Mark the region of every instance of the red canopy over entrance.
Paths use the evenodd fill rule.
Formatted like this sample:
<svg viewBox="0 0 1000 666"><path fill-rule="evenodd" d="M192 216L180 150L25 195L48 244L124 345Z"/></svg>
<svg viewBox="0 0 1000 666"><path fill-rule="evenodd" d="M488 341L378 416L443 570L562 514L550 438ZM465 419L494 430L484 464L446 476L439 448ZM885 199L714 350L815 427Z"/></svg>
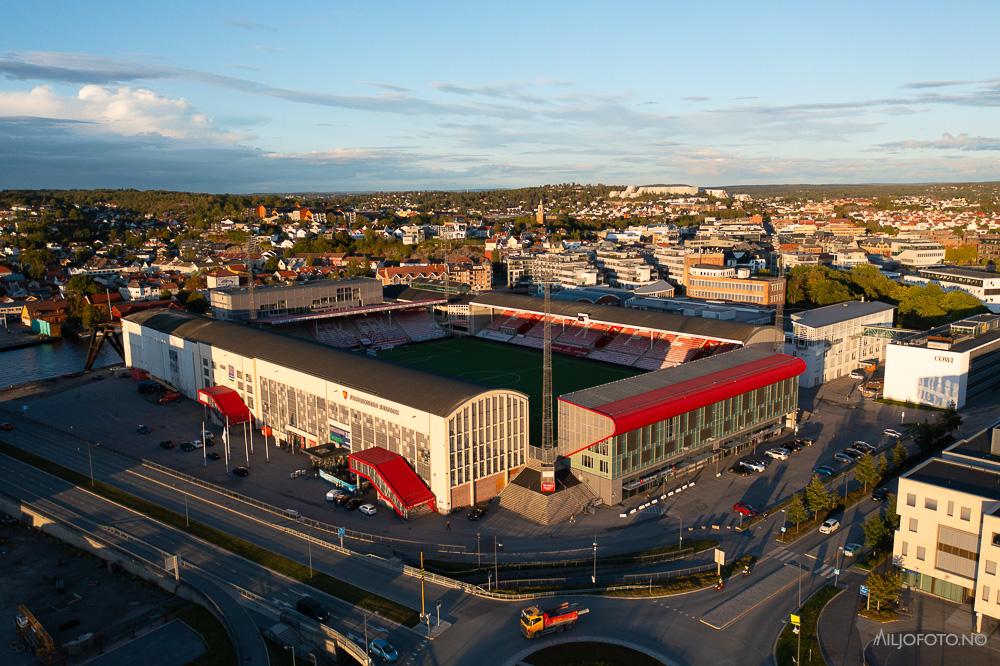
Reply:
<svg viewBox="0 0 1000 666"><path fill-rule="evenodd" d="M435 511L435 496L402 456L380 447L374 447L349 454L349 469L369 480L376 489L381 498L390 504L399 515L406 518L411 510L426 504Z"/></svg>
<svg viewBox="0 0 1000 666"><path fill-rule="evenodd" d="M213 386L198 391L198 401L218 411L231 425L244 423L251 419L251 414L249 409L235 390L224 386Z"/></svg>

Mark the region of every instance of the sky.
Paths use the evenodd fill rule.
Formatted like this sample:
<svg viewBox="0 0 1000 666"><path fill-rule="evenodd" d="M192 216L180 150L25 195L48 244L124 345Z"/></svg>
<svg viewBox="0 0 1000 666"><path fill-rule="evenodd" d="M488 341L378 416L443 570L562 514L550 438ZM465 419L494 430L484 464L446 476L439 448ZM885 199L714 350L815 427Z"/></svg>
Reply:
<svg viewBox="0 0 1000 666"><path fill-rule="evenodd" d="M0 59L0 189L125 187L224 192L342 191L494 188L569 182L619 184L684 183L704 186L783 183L927 182L1000 180L1000 3L744 2L415 2L327 0L323 2L53 2L5 2Z"/></svg>

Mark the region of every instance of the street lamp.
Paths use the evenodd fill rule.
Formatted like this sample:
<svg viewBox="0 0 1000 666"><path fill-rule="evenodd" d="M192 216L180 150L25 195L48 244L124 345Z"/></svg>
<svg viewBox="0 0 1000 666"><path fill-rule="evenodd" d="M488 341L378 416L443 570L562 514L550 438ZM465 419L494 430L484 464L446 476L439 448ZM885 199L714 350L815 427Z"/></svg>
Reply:
<svg viewBox="0 0 1000 666"><path fill-rule="evenodd" d="M593 563L592 584L596 585L596 569L597 543L597 537L595 534L593 544Z"/></svg>
<svg viewBox="0 0 1000 666"><path fill-rule="evenodd" d="M285 645L284 647L285 651L289 651L291 652L292 660L292 666L295 666L296 662L295 654L295 650L294 646L290 645Z"/></svg>
<svg viewBox="0 0 1000 666"><path fill-rule="evenodd" d="M477 568L481 568L481 555L480 538L480 534L477 530Z"/></svg>
<svg viewBox="0 0 1000 666"><path fill-rule="evenodd" d="M780 529L779 541L783 543L783 539L786 529L787 518L786 513L786 509L780 509L782 516L782 525Z"/></svg>
<svg viewBox="0 0 1000 666"><path fill-rule="evenodd" d="M437 626L440 627L440 618L441 602L437 600L436 604L437 620Z"/></svg>
<svg viewBox="0 0 1000 666"><path fill-rule="evenodd" d="M844 550L844 546L838 546L837 565L835 571L835 587L839 586L839 578Z"/></svg>

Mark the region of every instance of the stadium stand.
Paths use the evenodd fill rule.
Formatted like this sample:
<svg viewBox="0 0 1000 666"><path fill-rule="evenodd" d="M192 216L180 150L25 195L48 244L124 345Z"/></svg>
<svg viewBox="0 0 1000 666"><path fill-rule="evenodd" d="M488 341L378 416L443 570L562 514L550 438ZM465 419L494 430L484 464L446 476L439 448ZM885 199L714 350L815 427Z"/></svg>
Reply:
<svg viewBox="0 0 1000 666"><path fill-rule="evenodd" d="M394 321L411 342L419 342L447 337L447 332L441 328L429 313L420 311L397 314Z"/></svg>
<svg viewBox="0 0 1000 666"><path fill-rule="evenodd" d="M353 348L359 346L361 342L358 332L350 320L346 319L340 321L315 321L313 333L316 340L329 346L340 348Z"/></svg>

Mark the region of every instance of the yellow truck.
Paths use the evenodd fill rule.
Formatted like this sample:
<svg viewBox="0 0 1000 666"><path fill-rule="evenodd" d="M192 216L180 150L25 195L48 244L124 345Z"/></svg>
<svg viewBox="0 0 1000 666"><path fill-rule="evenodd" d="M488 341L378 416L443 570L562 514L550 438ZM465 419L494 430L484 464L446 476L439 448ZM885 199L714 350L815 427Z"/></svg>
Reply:
<svg viewBox="0 0 1000 666"><path fill-rule="evenodd" d="M567 602L553 608L545 609L538 606L533 606L523 609L520 618L520 624L522 632L526 638L531 639L543 636L551 633L562 632L574 626L578 622L579 617L589 612L589 608L580 608L575 604L571 604Z"/></svg>

